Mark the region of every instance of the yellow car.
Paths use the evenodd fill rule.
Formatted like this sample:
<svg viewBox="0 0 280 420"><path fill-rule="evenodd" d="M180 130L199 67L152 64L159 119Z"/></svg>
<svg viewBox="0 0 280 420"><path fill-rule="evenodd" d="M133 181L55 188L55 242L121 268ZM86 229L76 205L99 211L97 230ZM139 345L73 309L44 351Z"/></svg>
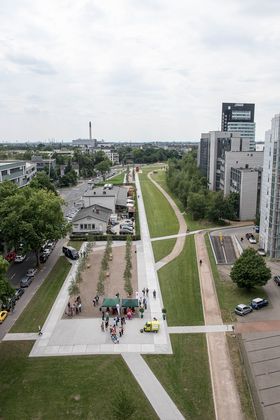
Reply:
<svg viewBox="0 0 280 420"><path fill-rule="evenodd" d="M0 311L0 324L2 324L2 323L6 318L8 315L8 311L3 310L5 311Z"/></svg>

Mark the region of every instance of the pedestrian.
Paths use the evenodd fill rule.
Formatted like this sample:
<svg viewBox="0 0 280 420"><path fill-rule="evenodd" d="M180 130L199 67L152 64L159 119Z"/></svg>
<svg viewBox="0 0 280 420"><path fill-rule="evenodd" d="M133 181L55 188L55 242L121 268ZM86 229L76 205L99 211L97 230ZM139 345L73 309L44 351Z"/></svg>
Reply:
<svg viewBox="0 0 280 420"><path fill-rule="evenodd" d="M119 299L120 295L120 293L118 291L116 294L116 298Z"/></svg>
<svg viewBox="0 0 280 420"><path fill-rule="evenodd" d="M202 260L200 258L199 263L201 267L202 264Z"/></svg>
<svg viewBox="0 0 280 420"><path fill-rule="evenodd" d="M143 296L145 296L145 288L143 288L142 291Z"/></svg>
<svg viewBox="0 0 280 420"><path fill-rule="evenodd" d="M122 318L121 316L121 325L124 326L122 325L126 324L124 315Z"/></svg>
<svg viewBox="0 0 280 420"><path fill-rule="evenodd" d="M80 314L79 313L79 305L76 301L75 306L75 307L76 315Z"/></svg>
<svg viewBox="0 0 280 420"><path fill-rule="evenodd" d="M82 302L78 303L78 310L80 314L82 310L82 304L80 303Z"/></svg>
<svg viewBox="0 0 280 420"><path fill-rule="evenodd" d="M98 305L99 300L99 296L98 293L95 297L95 300Z"/></svg>
<svg viewBox="0 0 280 420"><path fill-rule="evenodd" d="M102 319L104 322L105 318L105 312L103 309L102 314Z"/></svg>
<svg viewBox="0 0 280 420"><path fill-rule="evenodd" d="M153 297L156 298L156 290L154 290L153 293Z"/></svg>
<svg viewBox="0 0 280 420"><path fill-rule="evenodd" d="M150 289L146 288L146 296L148 297L149 290Z"/></svg>
<svg viewBox="0 0 280 420"><path fill-rule="evenodd" d="M102 321L101 324L101 331L104 332L105 331L104 326L104 321Z"/></svg>
<svg viewBox="0 0 280 420"><path fill-rule="evenodd" d="M38 327L38 335L41 336L43 334L40 324Z"/></svg>
<svg viewBox="0 0 280 420"><path fill-rule="evenodd" d="M142 297L140 297L139 300L139 306L143 305L142 304Z"/></svg>
<svg viewBox="0 0 280 420"><path fill-rule="evenodd" d="M71 304L69 300L67 307L68 307L67 312L68 316L71 316Z"/></svg>
<svg viewBox="0 0 280 420"><path fill-rule="evenodd" d="M96 298L93 298L92 303L93 301L93 305L95 308L96 304Z"/></svg>
<svg viewBox="0 0 280 420"><path fill-rule="evenodd" d="M119 336L122 337L123 333L123 327L120 327L119 330Z"/></svg>
<svg viewBox="0 0 280 420"><path fill-rule="evenodd" d="M108 329L109 321L106 320L105 323L105 328L107 332Z"/></svg>
<svg viewBox="0 0 280 420"><path fill-rule="evenodd" d="M120 306L118 302L116 305L117 312L120 317Z"/></svg>

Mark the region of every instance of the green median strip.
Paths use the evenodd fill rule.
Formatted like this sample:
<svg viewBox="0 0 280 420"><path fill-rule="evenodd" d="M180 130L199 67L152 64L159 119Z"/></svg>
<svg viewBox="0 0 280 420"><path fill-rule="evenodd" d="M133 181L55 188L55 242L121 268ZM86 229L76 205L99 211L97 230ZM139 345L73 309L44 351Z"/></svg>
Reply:
<svg viewBox="0 0 280 420"><path fill-rule="evenodd" d="M144 356L147 363L186 419L199 420L211 420L215 418L212 396L211 380L210 377L206 339L204 334L172 334L170 337L174 354L172 355L148 355Z"/></svg>
<svg viewBox="0 0 280 420"><path fill-rule="evenodd" d="M147 218L151 237L157 237L166 236L170 235L177 234L179 230L179 223L174 211L167 200L164 196L158 189L148 178L146 174L140 174L139 176L141 187L145 208Z"/></svg>
<svg viewBox="0 0 280 420"><path fill-rule="evenodd" d="M176 239L166 239L168 240L164 240L156 241L152 242L152 244L154 255L155 262L159 261L163 258L171 253L174 246L176 242Z"/></svg>
<svg viewBox="0 0 280 420"><path fill-rule="evenodd" d="M0 368L1 376L0 419L18 419L22 420L39 419L84 419L91 420L96 419L105 420L122 419L150 420L159 419L120 355L83 356L31 358L27 357L34 343L28 342L1 342L0 347Z"/></svg>
<svg viewBox="0 0 280 420"><path fill-rule="evenodd" d="M71 265L66 258L61 256L45 280L22 313L10 331L11 333L26 332L34 332L38 331L38 327L43 325L50 311L55 300L66 277L71 267ZM36 282L36 278L32 281Z"/></svg>
<svg viewBox="0 0 280 420"><path fill-rule="evenodd" d="M204 321L200 290L200 286L198 274L195 245L193 235L186 238L183 250L179 256L158 271L161 291L165 308L167 309L168 326L199 325L203 325Z"/></svg>

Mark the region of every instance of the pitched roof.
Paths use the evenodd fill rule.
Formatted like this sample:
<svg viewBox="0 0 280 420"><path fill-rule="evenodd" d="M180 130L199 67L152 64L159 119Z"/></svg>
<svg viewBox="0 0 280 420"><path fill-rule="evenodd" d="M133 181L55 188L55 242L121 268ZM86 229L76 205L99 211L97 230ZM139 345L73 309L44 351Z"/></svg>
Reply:
<svg viewBox="0 0 280 420"><path fill-rule="evenodd" d="M78 221L87 217L90 217L108 223L111 214L111 210L100 206L92 205L94 206L87 207L80 210L75 216L72 220L72 224Z"/></svg>
<svg viewBox="0 0 280 420"><path fill-rule="evenodd" d="M111 189L105 189L102 187L98 187L91 190L86 191L84 195L86 197L115 197L116 200L115 203L117 206L121 206L126 207L127 201L126 203L127 198L127 194L128 190L126 188L117 186L114 185Z"/></svg>

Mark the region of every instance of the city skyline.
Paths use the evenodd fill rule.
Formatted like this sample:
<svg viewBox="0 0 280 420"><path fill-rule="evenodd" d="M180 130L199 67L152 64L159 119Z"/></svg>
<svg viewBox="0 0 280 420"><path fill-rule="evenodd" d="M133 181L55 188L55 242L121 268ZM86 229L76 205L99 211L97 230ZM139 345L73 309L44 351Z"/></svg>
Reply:
<svg viewBox="0 0 280 420"><path fill-rule="evenodd" d="M276 0L268 0L265 4L258 0L236 1L229 4L219 0L196 2L177 0L171 4L166 0L121 1L117 3L110 0L103 4L96 1L51 0L47 3L28 0L13 0L0 6L0 21L2 29L0 38L1 86L0 141L70 140L77 138L88 138L88 121L92 121L92 137L109 141L199 141L200 133L220 129L222 102L255 103L256 141L264 140L264 134L270 125L272 117L280 111L278 64L279 60L278 43L280 36L279 20L280 6Z"/></svg>

